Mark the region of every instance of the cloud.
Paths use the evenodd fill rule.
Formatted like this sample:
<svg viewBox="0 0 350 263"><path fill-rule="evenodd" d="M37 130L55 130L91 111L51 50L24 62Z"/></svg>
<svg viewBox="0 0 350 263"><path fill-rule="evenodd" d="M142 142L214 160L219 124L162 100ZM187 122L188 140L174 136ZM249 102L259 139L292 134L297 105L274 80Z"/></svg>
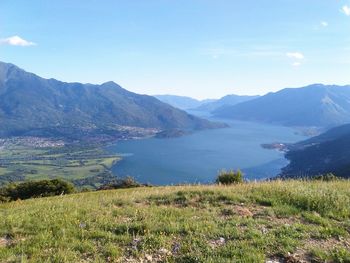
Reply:
<svg viewBox="0 0 350 263"><path fill-rule="evenodd" d="M293 65L291 66L297 67L301 65L301 63L299 62L295 62L291 64Z"/></svg>
<svg viewBox="0 0 350 263"><path fill-rule="evenodd" d="M292 66L297 67L301 66L302 65L301 61L305 58L303 54L299 52L290 52L286 53L286 56L291 59L293 60L292 65Z"/></svg>
<svg viewBox="0 0 350 263"><path fill-rule="evenodd" d="M327 27L329 25L328 22L324 21L322 21L321 24L323 27Z"/></svg>
<svg viewBox="0 0 350 263"><path fill-rule="evenodd" d="M305 58L303 54L299 52L290 52L286 53L286 56L293 59L301 60Z"/></svg>
<svg viewBox="0 0 350 263"><path fill-rule="evenodd" d="M346 5L345 4L342 8L342 11L345 15L350 16L350 7Z"/></svg>
<svg viewBox="0 0 350 263"><path fill-rule="evenodd" d="M4 45L19 46L32 46L37 45L33 42L31 42L21 38L22 37L16 36L12 36L7 38L1 39L0 40L0 45Z"/></svg>

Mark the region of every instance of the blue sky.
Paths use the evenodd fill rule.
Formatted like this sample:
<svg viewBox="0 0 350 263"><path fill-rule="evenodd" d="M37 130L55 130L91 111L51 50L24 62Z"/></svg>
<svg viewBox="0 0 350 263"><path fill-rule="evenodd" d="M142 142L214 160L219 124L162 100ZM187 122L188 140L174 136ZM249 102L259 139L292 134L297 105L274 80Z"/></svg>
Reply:
<svg viewBox="0 0 350 263"><path fill-rule="evenodd" d="M198 98L216 98L228 94L262 94L288 87L298 87L313 83L338 84L350 84L350 0L174 0L30 0L0 0L0 60L13 63L29 71L44 77L68 81L100 83L112 80L131 91L148 94L172 94L192 96Z"/></svg>

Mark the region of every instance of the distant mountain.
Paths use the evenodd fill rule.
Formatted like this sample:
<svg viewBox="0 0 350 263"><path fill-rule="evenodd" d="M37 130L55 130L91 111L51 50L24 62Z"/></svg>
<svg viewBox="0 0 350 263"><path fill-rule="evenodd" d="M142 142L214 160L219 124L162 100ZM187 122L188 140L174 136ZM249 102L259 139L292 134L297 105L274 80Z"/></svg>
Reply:
<svg viewBox="0 0 350 263"><path fill-rule="evenodd" d="M193 110L201 111L212 112L219 109L223 109L227 107L231 106L244 102L254 99L258 98L260 96L249 96L231 95L227 95L217 100L205 103L204 103Z"/></svg>
<svg viewBox="0 0 350 263"><path fill-rule="evenodd" d="M243 120L266 122L290 126L305 126L332 127L350 122L350 86L329 86L320 84L316 84L301 88L288 88L275 93L270 93L261 97L229 107L222 108L214 111L214 115L218 117L229 118Z"/></svg>
<svg viewBox="0 0 350 263"><path fill-rule="evenodd" d="M190 97L173 95L156 95L153 97L155 97L161 101L166 103L177 108L185 110L195 108L205 103L207 103L215 100L208 99L204 100L198 100Z"/></svg>
<svg viewBox="0 0 350 263"><path fill-rule="evenodd" d="M286 157L290 162L290 164L282 170L282 177L289 178L298 177L313 176L328 173L333 173L338 176L350 178L350 124L346 124L332 129L320 135L299 143L289 146L290 150L287 152Z"/></svg>
<svg viewBox="0 0 350 263"><path fill-rule="evenodd" d="M54 79L45 79L21 69L14 65L0 62L0 136L46 133L50 134L83 132L102 133L108 132L110 134L116 133L121 126L129 126L145 128L168 129L200 129L222 127L222 124L213 123L193 116L162 102L151 96L139 95L128 91L113 82L107 82L101 85L62 82Z"/></svg>

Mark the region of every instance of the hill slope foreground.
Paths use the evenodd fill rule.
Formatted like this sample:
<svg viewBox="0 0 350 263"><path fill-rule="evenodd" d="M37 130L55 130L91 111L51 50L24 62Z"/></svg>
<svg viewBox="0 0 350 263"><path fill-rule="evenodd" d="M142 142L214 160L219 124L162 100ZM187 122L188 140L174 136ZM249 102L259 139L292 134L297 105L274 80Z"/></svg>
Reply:
<svg viewBox="0 0 350 263"><path fill-rule="evenodd" d="M219 186L189 186L146 188L93 192L49 198L36 199L0 204L0 262L197 262L265 262L270 260L276 262L350 262L350 181L323 182L275 181L267 183L251 183L227 187Z"/></svg>

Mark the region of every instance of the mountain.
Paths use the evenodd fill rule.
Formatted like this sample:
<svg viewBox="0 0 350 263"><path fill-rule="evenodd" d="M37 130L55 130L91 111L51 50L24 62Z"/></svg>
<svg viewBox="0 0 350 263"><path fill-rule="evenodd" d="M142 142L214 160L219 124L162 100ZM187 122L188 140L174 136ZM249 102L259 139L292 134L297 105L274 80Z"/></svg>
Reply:
<svg viewBox="0 0 350 263"><path fill-rule="evenodd" d="M173 95L157 95L153 96L155 97L161 101L171 105L174 107L185 110L189 109L196 108L205 103L207 103L215 100L208 99L206 100L198 100L190 97Z"/></svg>
<svg viewBox="0 0 350 263"><path fill-rule="evenodd" d="M350 124L346 124L332 129L320 135L293 145L289 146L289 150L286 155L286 159L290 160L290 164L282 170L282 177L287 177L287 178L311 176L328 173L333 173L338 176L350 178Z"/></svg>
<svg viewBox="0 0 350 263"><path fill-rule="evenodd" d="M217 100L205 103L204 103L193 110L211 112L220 109L227 108L225 107L231 106L244 102L254 99L258 98L260 96L249 96L231 95L227 95Z"/></svg>
<svg viewBox="0 0 350 263"><path fill-rule="evenodd" d="M305 126L332 127L350 122L350 86L341 86L316 84L301 88L288 88L275 93L270 93L264 96L232 106L219 109L214 111L214 115L218 117L229 118L243 120L258 121L278 124L290 126Z"/></svg>
<svg viewBox="0 0 350 263"><path fill-rule="evenodd" d="M114 133L119 130L120 126L130 126L143 128L168 129L199 129L223 127L223 125L198 118L162 102L151 96L141 95L130 92L122 88L114 82L107 82L101 85L62 82L54 79L45 79L23 70L12 64L0 62L0 136L36 134L46 133L50 135L58 133L66 133L73 134L77 131L88 133Z"/></svg>

